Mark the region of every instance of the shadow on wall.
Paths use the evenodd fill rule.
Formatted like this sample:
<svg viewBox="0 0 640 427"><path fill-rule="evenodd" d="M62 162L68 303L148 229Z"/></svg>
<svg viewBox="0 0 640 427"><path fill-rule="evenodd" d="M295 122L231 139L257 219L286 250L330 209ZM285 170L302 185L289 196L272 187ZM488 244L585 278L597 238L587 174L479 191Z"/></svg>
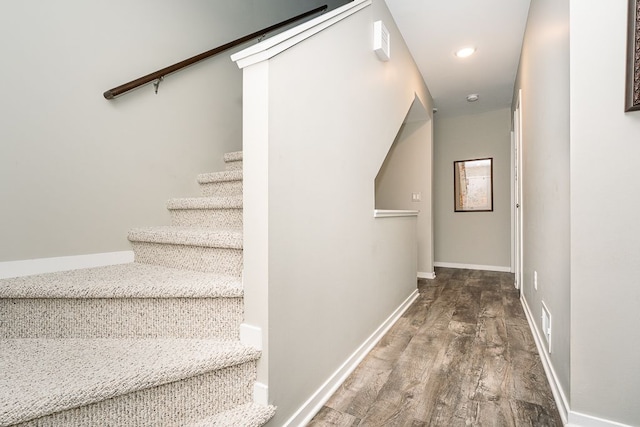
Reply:
<svg viewBox="0 0 640 427"><path fill-rule="evenodd" d="M429 113L416 95L410 107L390 149L375 179L375 209L394 210L419 210L417 225L418 255L418 273L430 277L433 272L433 251L432 192L433 147L432 124Z"/></svg>
<svg viewBox="0 0 640 427"><path fill-rule="evenodd" d="M412 204L423 200L423 193L427 186L431 185L430 173L426 174L425 164L431 157L424 154L430 151L430 136L425 133L430 118L417 95L410 107L390 149L375 179L375 209L410 210L418 210L423 206Z"/></svg>

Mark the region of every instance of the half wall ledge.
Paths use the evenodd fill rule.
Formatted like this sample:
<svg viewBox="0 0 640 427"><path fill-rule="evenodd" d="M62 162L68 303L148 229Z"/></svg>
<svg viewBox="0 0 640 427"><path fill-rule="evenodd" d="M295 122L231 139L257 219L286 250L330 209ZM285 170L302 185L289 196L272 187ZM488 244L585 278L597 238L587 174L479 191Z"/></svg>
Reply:
<svg viewBox="0 0 640 427"><path fill-rule="evenodd" d="M374 209L374 217L377 218L400 217L417 217L420 211L416 210L388 210Z"/></svg>

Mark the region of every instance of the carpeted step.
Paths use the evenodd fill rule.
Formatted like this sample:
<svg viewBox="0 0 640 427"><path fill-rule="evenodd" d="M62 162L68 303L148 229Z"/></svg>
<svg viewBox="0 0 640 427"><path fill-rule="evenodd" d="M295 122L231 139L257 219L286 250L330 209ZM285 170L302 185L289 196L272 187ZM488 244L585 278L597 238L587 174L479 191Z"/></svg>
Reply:
<svg viewBox="0 0 640 427"><path fill-rule="evenodd" d="M0 426L181 426L196 422L251 402L259 351L236 343L205 340L66 339L62 340L42 339L0 340Z"/></svg>
<svg viewBox="0 0 640 427"><path fill-rule="evenodd" d="M227 171L208 173L198 175L197 180L200 185L201 191L201 195L205 197L216 196L225 196L242 195L243 181L243 174L242 170L231 170Z"/></svg>
<svg viewBox="0 0 640 427"><path fill-rule="evenodd" d="M160 226L130 230L128 237L133 247L136 262L198 271L211 272L225 275L240 276L242 271L242 231L233 229L223 230L201 227Z"/></svg>
<svg viewBox="0 0 640 427"><path fill-rule="evenodd" d="M227 411L222 412L209 418L188 425L187 427L259 427L263 425L272 418L275 413L276 408L273 406L264 406L253 403L249 403Z"/></svg>
<svg viewBox="0 0 640 427"><path fill-rule="evenodd" d="M172 199L167 202L167 208L171 215L172 221L172 225L181 226L193 226L241 229L242 227L243 203L242 196L220 196L218 197L209 197L187 198Z"/></svg>
<svg viewBox="0 0 640 427"><path fill-rule="evenodd" d="M0 338L202 338L224 340L239 340L239 328L243 317L242 286L240 278L137 263L125 264L0 280Z"/></svg>
<svg viewBox="0 0 640 427"><path fill-rule="evenodd" d="M236 152L232 152L224 154L224 158L225 166L226 170L242 170L243 166L243 151L238 151Z"/></svg>

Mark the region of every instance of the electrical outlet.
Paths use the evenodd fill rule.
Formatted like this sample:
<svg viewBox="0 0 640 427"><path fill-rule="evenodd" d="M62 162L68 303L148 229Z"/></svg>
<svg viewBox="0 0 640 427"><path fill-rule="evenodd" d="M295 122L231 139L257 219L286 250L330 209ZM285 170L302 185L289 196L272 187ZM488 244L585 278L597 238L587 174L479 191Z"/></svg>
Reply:
<svg viewBox="0 0 640 427"><path fill-rule="evenodd" d="M534 282L534 289L537 290L538 288L538 280L537 271L534 271L533 284Z"/></svg>

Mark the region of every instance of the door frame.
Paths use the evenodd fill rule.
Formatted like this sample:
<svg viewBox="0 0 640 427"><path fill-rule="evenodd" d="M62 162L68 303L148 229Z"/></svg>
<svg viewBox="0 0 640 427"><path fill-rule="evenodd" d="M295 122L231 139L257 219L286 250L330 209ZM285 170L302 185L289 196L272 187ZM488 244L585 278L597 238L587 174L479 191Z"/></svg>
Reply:
<svg viewBox="0 0 640 427"><path fill-rule="evenodd" d="M512 233L512 272L515 273L515 281L514 286L518 289L522 289L523 279L523 177L523 157L522 114L522 90L519 89L515 108L513 115L512 148L511 146L512 158Z"/></svg>

